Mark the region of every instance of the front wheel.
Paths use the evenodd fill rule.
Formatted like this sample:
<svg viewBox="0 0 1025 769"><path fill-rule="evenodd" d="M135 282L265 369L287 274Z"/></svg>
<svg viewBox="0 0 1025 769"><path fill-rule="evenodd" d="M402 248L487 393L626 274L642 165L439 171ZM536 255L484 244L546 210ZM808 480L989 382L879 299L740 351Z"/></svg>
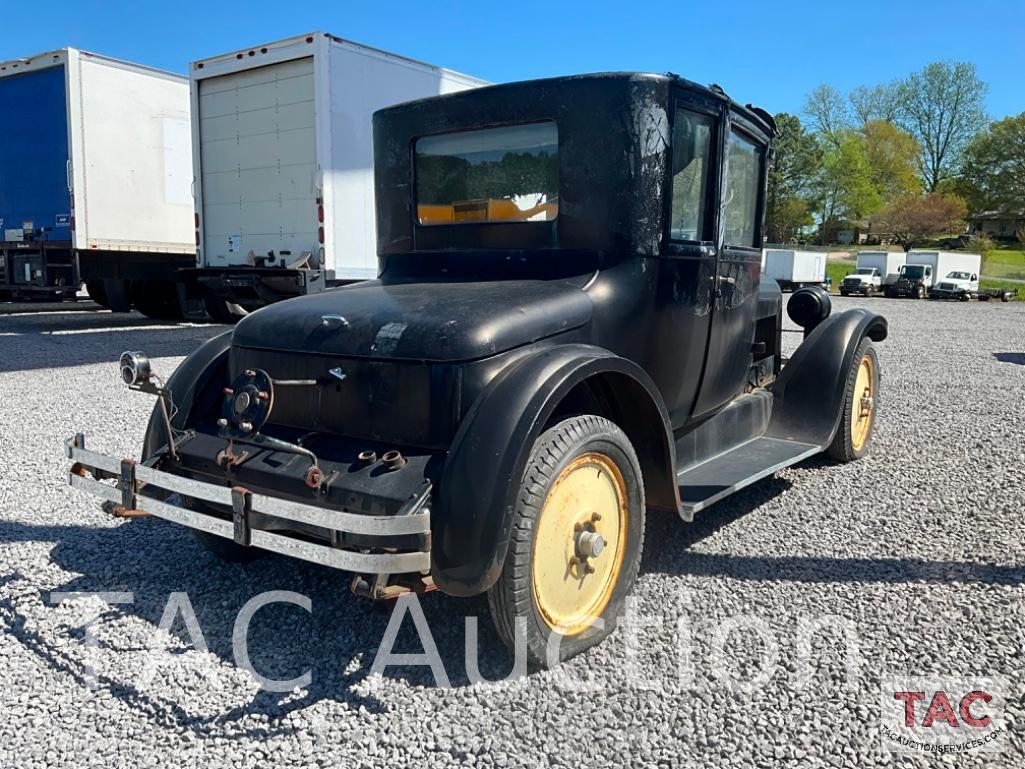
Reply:
<svg viewBox="0 0 1025 769"><path fill-rule="evenodd" d="M866 286L865 293L866 297L874 297L876 290L873 285Z"/></svg>
<svg viewBox="0 0 1025 769"><path fill-rule="evenodd" d="M879 396L879 368L878 357L871 340L866 337L862 339L857 348L848 372L843 409L839 426L832 442L827 450L828 455L836 461L845 463L859 459L868 454L872 437Z"/></svg>
<svg viewBox="0 0 1025 769"><path fill-rule="evenodd" d="M527 654L534 664L545 667L571 657L602 641L614 630L620 609L636 578L643 546L645 506L640 466L630 441L617 425L599 416L585 415L564 420L542 434L534 445L518 492L510 543L501 574L487 596L497 632L511 649L515 647L518 622L525 623Z"/></svg>
<svg viewBox="0 0 1025 769"><path fill-rule="evenodd" d="M914 291L914 295L915 299L923 299L925 295L925 289L923 285L917 285Z"/></svg>

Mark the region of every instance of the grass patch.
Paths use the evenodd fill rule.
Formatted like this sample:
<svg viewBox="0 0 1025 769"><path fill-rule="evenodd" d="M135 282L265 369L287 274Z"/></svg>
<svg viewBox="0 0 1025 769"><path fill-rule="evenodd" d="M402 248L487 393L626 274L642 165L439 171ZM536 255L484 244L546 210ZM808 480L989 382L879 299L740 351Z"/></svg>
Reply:
<svg viewBox="0 0 1025 769"><path fill-rule="evenodd" d="M1025 280L1025 250L1001 247L989 253L985 261L983 272L986 277L995 278L1009 278L1019 280Z"/></svg>
<svg viewBox="0 0 1025 769"><path fill-rule="evenodd" d="M829 261L826 266L827 272L832 281L833 292L838 291L840 281L847 275L855 271L856 267L855 262L847 262Z"/></svg>

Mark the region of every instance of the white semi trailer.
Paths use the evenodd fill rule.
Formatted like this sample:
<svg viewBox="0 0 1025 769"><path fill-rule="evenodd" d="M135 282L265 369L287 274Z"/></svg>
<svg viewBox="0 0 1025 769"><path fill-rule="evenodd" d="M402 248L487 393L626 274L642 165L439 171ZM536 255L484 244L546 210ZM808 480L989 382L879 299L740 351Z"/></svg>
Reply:
<svg viewBox="0 0 1025 769"><path fill-rule="evenodd" d="M826 253L784 249L765 249L764 254L763 274L774 279L779 283L781 290L795 290L803 286L814 285L822 286L825 282Z"/></svg>
<svg viewBox="0 0 1025 769"><path fill-rule="evenodd" d="M344 283L376 277L377 269L373 176L372 115L378 109L406 101L487 85L485 81L317 32L260 45L197 61L190 64L195 208L196 268L181 272L184 304L188 315L198 317L204 312L226 322L262 305Z"/></svg>
<svg viewBox="0 0 1025 769"><path fill-rule="evenodd" d="M0 140L0 299L73 298L83 281L95 299L121 311L132 305L154 317L177 316L176 270L195 264L195 246L192 228L191 157L188 80L181 76L71 48L67 48L0 63L0 97L8 116Z"/></svg>

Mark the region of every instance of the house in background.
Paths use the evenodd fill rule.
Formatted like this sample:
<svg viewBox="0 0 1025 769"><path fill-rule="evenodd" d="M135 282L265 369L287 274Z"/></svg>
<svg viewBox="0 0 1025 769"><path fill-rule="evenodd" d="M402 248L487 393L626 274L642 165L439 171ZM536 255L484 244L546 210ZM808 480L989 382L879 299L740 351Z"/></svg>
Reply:
<svg viewBox="0 0 1025 769"><path fill-rule="evenodd" d="M990 211L968 215L969 231L975 234L982 234L995 239L1011 240L1016 238L1016 233L1025 229L1025 212L1014 214Z"/></svg>

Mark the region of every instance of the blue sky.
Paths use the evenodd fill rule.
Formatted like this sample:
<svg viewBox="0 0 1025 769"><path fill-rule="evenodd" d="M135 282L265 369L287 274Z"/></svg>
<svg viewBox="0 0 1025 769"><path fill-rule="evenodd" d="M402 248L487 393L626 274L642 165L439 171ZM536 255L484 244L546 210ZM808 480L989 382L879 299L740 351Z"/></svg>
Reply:
<svg viewBox="0 0 1025 769"><path fill-rule="evenodd" d="M861 84L885 83L937 59L973 61L990 88L987 107L993 118L1025 111L1025 0L865 0L855 3L804 0L635 2L506 0L497 2L369 0L313 3L294 0L231 2L77 0L72 2L6 0L0 61L69 45L182 73L189 61L317 29L498 82L603 70L672 71L701 83L717 82L740 102L753 102L773 112L799 111L806 93L823 81L845 90Z"/></svg>

